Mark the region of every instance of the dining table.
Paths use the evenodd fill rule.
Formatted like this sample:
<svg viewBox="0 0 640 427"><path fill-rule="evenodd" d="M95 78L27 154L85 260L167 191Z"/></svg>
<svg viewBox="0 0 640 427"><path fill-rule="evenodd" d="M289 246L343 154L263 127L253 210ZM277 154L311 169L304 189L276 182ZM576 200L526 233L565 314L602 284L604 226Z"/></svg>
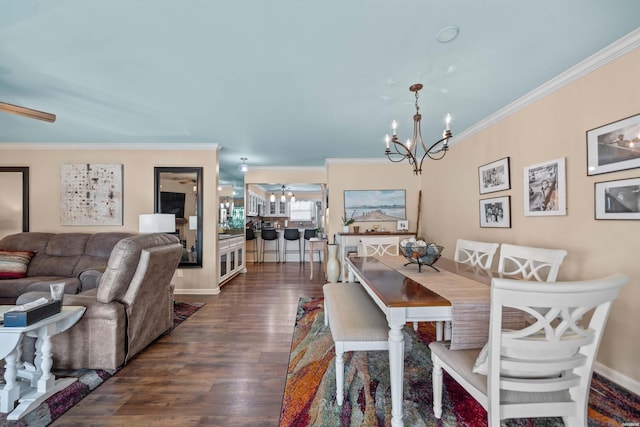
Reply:
<svg viewBox="0 0 640 427"><path fill-rule="evenodd" d="M408 322L435 321L450 322L451 327L444 339L451 339L451 349L481 348L488 340L492 273L442 258L437 263L439 271L432 269L423 269L419 273L417 264L409 264L405 258L400 256L375 256L373 257L347 257L346 261L348 269L347 281L357 281L362 284L367 293L385 314L389 325L389 357L392 415L391 425L395 427L403 426L404 337L402 330ZM503 326L520 326L523 317L514 312L512 316L506 315Z"/></svg>

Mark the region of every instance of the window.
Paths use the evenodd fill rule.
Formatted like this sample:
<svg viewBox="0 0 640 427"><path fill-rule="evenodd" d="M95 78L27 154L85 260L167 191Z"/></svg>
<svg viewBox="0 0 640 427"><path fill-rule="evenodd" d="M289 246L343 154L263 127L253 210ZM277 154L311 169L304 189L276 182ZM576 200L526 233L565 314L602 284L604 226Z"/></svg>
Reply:
<svg viewBox="0 0 640 427"><path fill-rule="evenodd" d="M290 203L290 220L295 221L313 221L314 202L310 201L296 201Z"/></svg>

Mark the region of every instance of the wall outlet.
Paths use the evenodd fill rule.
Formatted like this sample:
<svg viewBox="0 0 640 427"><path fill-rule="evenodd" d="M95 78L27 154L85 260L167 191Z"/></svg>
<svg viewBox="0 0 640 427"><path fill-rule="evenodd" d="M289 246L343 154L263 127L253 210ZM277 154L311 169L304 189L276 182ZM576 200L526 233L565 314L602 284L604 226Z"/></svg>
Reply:
<svg viewBox="0 0 640 427"><path fill-rule="evenodd" d="M177 276L178 278L182 278L183 276L183 271L180 269L178 269L177 272Z"/></svg>

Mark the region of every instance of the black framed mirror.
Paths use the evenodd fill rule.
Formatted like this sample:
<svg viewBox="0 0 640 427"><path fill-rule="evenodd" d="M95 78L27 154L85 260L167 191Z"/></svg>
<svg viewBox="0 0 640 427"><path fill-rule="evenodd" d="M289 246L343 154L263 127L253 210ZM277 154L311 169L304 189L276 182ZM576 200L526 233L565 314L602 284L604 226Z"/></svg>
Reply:
<svg viewBox="0 0 640 427"><path fill-rule="evenodd" d="M0 201L0 236L29 231L29 167L0 167L0 186L3 190L2 198Z"/></svg>
<svg viewBox="0 0 640 427"><path fill-rule="evenodd" d="M203 214L202 210L203 202L203 167L155 167L155 213L167 213L176 215L175 234L179 237L184 249L179 268L202 267Z"/></svg>

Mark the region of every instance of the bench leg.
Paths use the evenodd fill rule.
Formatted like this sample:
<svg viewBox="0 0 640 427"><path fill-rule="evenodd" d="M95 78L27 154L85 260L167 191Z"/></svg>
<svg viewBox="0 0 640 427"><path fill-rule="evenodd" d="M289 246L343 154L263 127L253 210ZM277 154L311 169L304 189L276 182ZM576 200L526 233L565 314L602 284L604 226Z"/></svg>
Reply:
<svg viewBox="0 0 640 427"><path fill-rule="evenodd" d="M336 354L335 358L336 362L336 400L338 405L340 406L343 404L344 396L344 352L341 343L335 342L335 350Z"/></svg>

